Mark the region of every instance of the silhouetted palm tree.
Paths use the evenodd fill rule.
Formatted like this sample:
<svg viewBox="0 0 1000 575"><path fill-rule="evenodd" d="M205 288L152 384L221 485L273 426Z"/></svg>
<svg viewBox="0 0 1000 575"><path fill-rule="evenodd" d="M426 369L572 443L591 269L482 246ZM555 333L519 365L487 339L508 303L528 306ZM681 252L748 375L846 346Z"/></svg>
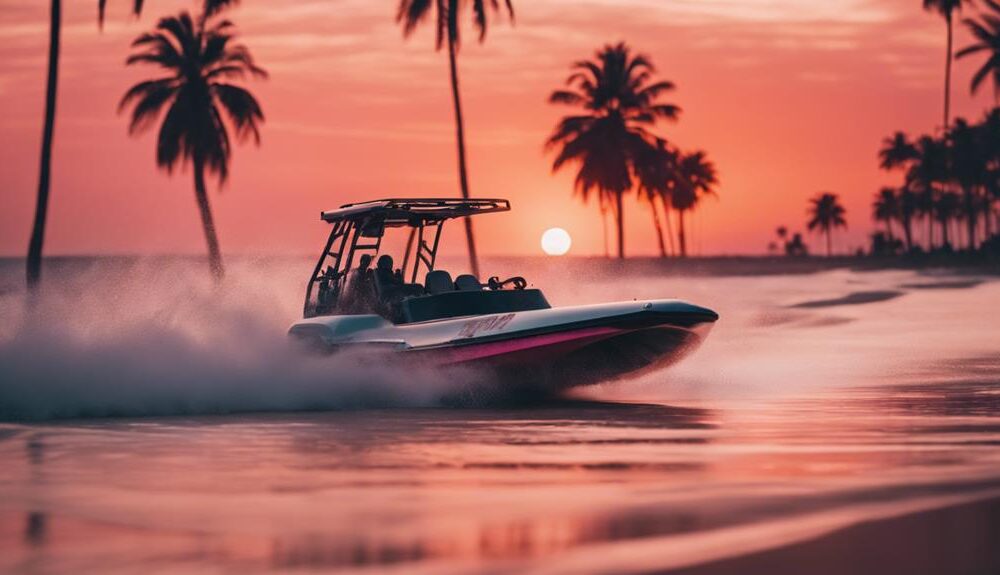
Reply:
<svg viewBox="0 0 1000 575"><path fill-rule="evenodd" d="M900 210L899 199L895 189L890 187L883 187L876 195L873 204L873 220L884 223L886 227L886 234L889 241L891 242L894 236L892 228L892 221L899 219Z"/></svg>
<svg viewBox="0 0 1000 575"><path fill-rule="evenodd" d="M913 251L912 223L913 219L919 210L919 202L916 195L907 184L898 190L897 196L899 208L898 214L900 223L903 229L907 252Z"/></svg>
<svg viewBox="0 0 1000 575"><path fill-rule="evenodd" d="M572 67L574 71L567 80L570 90L556 90L549 98L550 103L574 106L582 109L582 114L563 117L546 144L547 149L558 148L559 153L553 164L553 171L557 171L570 161L579 165L574 189L586 200L592 191L613 197L617 224L618 258L624 258L623 196L632 188L636 159L647 151L653 139L646 129L659 119L676 120L680 110L676 105L658 103L658 97L674 88L674 84L665 81L650 83L655 68L645 56L633 54L624 43L606 46L596 53L595 61L577 61Z"/></svg>
<svg viewBox="0 0 1000 575"><path fill-rule="evenodd" d="M41 265L49 200L52 148L54 133L61 31L61 0L50 0L50 19L45 112L40 161L39 181L36 202L36 208L26 261L26 277L28 288L33 291L37 288L41 275ZM229 5L236 4L240 0L204 0L205 14L214 13ZM98 0L98 17L99 25L103 25L107 0ZM140 15L144 0L133 0L132 7L134 15Z"/></svg>
<svg viewBox="0 0 1000 575"><path fill-rule="evenodd" d="M260 140L258 125L265 119L256 98L244 88L229 82L251 76L266 78L267 72L256 66L246 46L233 44L233 24L227 20L217 22L204 17L194 20L188 12L161 19L153 32L141 35L132 44L135 51L127 60L127 64L152 64L166 70L167 76L138 83L126 92L119 105L119 111L132 107L129 133L134 134L149 129L166 107L157 142L156 163L170 174L177 164L192 163L196 198L208 247L210 267L214 278L221 279L224 271L215 227L209 204L205 180L206 171L217 176L221 185L226 181L231 153L230 129L241 142L251 138L258 145Z"/></svg>
<svg viewBox="0 0 1000 575"><path fill-rule="evenodd" d="M928 249L934 249L934 205L942 185L948 181L949 177L947 146L941 140L925 135L920 138L916 144L918 156L915 162L910 166L907 176L910 187L916 192L918 199L919 212L928 220Z"/></svg>
<svg viewBox="0 0 1000 575"><path fill-rule="evenodd" d="M716 194L715 188L719 182L714 165L707 158L707 154L701 150L687 154L682 154L678 161L678 183L672 197L673 206L678 212L678 237L681 257L687 257L687 248L685 226L685 213L697 206L703 196Z"/></svg>
<svg viewBox="0 0 1000 575"><path fill-rule="evenodd" d="M832 256L832 230L838 227L846 228L847 224L844 218L846 211L840 202L836 194L827 192L819 194L810 201L808 229L813 230L818 229L826 235L827 256Z"/></svg>
<svg viewBox="0 0 1000 575"><path fill-rule="evenodd" d="M945 75L944 118L943 129L947 131L950 123L951 71L953 58L954 14L961 11L963 4L971 4L973 0L923 0L923 6L925 10L936 12L944 18L947 26L947 44Z"/></svg>
<svg viewBox="0 0 1000 575"><path fill-rule="evenodd" d="M669 149L665 141L661 139L657 139L656 145L647 147L639 153L636 163L636 172L638 177L640 197L649 202L661 257L667 257L667 252L663 229L659 216L657 204L662 204L665 212L665 217L669 219L669 208L672 203L672 196L677 184L677 153Z"/></svg>
<svg viewBox="0 0 1000 575"><path fill-rule="evenodd" d="M917 158L917 150L913 143L910 142L907 136L904 132L897 132L892 136L884 139L882 146L879 152L880 166L883 170L891 171L900 168L906 168L913 161Z"/></svg>
<svg viewBox="0 0 1000 575"><path fill-rule="evenodd" d="M456 57L460 46L459 12L467 3L472 5L474 25L479 34L479 42L484 41L488 27L488 9L499 12L500 0L400 0L397 13L397 22L402 24L404 36L408 37L420 23L428 19L433 11L436 34L436 49L441 50L446 44L448 50L451 85L455 117L460 189L463 198L469 199L470 195L468 180L464 128L464 121L461 103ZM477 254L471 218L464 218L465 229L472 273L478 277L479 269ZM513 21L514 14L512 0L502 0L508 14Z"/></svg>
<svg viewBox="0 0 1000 575"><path fill-rule="evenodd" d="M949 226L952 221L958 218L961 212L962 201L961 197L958 193L948 191L940 194L934 205L934 214L940 225L942 232L943 245L946 249L952 247L949 237Z"/></svg>
<svg viewBox="0 0 1000 575"><path fill-rule="evenodd" d="M949 165L951 178L962 191L962 208L967 227L967 240L970 250L976 247L976 230L981 208L979 192L985 185L987 170L986 146L982 141L982 129L978 126L973 126L960 117L946 136L950 146L950 160Z"/></svg>
<svg viewBox="0 0 1000 575"><path fill-rule="evenodd" d="M976 41L958 52L955 58L960 59L986 51L987 59L972 77L970 90L974 95L988 76L992 79L995 98L1000 99L1000 4L994 0L983 0L993 14L984 14L978 19L967 18L963 22Z"/></svg>
<svg viewBox="0 0 1000 575"><path fill-rule="evenodd" d="M1000 108L995 108L988 112L978 126L980 141L984 148L985 157L983 199L983 221L987 237L992 237L995 229L995 207L1000 197Z"/></svg>

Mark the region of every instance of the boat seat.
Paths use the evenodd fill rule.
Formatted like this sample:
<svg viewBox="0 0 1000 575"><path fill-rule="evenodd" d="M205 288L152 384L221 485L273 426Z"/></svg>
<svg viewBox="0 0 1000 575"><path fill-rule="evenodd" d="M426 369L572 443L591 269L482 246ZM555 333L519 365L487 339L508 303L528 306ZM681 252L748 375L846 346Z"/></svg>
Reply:
<svg viewBox="0 0 1000 575"><path fill-rule="evenodd" d="M470 274L463 274L455 277L455 286L458 291L481 291L483 287L479 280L474 276Z"/></svg>
<svg viewBox="0 0 1000 575"><path fill-rule="evenodd" d="M383 255L378 258L373 276L376 292L379 298L386 299L387 294L395 289L400 283L395 276L392 269L393 261L391 256Z"/></svg>
<svg viewBox="0 0 1000 575"><path fill-rule="evenodd" d="M442 270L434 270L427 273L425 277L425 288L427 292L432 295L455 291L455 285L450 274L446 271Z"/></svg>

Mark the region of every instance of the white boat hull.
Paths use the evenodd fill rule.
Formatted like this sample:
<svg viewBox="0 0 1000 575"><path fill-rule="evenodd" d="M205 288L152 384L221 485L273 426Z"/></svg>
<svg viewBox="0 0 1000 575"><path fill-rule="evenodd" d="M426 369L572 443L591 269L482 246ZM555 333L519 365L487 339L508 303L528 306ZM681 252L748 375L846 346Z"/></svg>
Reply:
<svg viewBox="0 0 1000 575"><path fill-rule="evenodd" d="M394 360L413 361L437 367L454 366L482 370L505 385L529 391L551 391L620 378L675 362L698 346L718 317L713 311L678 300L648 300L471 316L396 325L377 315L349 315L316 317L298 321L289 330L289 335L320 351L331 352L347 349L382 350L390 352Z"/></svg>

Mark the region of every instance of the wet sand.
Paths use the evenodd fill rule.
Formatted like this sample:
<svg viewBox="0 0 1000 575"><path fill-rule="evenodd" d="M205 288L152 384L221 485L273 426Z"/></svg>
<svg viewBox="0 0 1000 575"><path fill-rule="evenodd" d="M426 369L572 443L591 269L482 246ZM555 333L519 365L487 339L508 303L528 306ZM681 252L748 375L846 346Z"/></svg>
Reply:
<svg viewBox="0 0 1000 575"><path fill-rule="evenodd" d="M983 575L1000 572L1000 497L983 501L955 505L852 526L815 539L741 557L687 568L664 571L673 575L715 575L764 573L776 575L786 573L809 573L813 575L829 575L849 573L876 573L884 575L933 575L945 573L952 575Z"/></svg>

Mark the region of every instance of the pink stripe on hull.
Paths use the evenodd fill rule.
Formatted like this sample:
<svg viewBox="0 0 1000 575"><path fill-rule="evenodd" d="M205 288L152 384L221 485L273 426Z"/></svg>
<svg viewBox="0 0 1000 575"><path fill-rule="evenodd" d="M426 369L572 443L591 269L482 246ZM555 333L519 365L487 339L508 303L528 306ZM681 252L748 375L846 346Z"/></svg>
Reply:
<svg viewBox="0 0 1000 575"><path fill-rule="evenodd" d="M433 350L425 350L420 354L436 352L442 357L437 358L439 364L452 364L499 357L522 358L526 355L561 353L566 353L593 342L622 333L627 330L608 327L594 327L570 331L539 335L478 344L471 344L459 347Z"/></svg>

